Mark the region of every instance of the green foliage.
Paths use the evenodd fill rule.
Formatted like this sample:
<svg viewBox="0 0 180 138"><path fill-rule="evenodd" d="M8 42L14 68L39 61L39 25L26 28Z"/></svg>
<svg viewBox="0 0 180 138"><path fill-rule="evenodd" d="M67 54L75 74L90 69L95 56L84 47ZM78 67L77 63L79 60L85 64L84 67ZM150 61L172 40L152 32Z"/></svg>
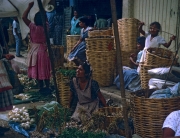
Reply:
<svg viewBox="0 0 180 138"><path fill-rule="evenodd" d="M52 101L51 103L48 103L41 108L39 110L36 115L36 119L35 119L37 123L37 129L40 133L44 128L52 129L51 130L55 129L59 129L58 130L60 133L62 129L64 124L67 122L65 121L69 121L70 117L70 113L69 109L61 107L57 102Z"/></svg>
<svg viewBox="0 0 180 138"><path fill-rule="evenodd" d="M78 128L67 128L69 129L65 129L58 138L103 138L107 135L105 133L101 132L89 132L91 131L84 132L81 130L76 129Z"/></svg>
<svg viewBox="0 0 180 138"><path fill-rule="evenodd" d="M59 72L60 72L65 76L69 77L70 79L76 76L76 70L74 69L60 69Z"/></svg>

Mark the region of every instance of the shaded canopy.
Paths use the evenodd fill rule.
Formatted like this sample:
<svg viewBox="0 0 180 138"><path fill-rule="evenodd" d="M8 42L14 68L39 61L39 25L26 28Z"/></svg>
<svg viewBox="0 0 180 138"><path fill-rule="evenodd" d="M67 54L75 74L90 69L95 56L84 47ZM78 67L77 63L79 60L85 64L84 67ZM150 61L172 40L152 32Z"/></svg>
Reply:
<svg viewBox="0 0 180 138"><path fill-rule="evenodd" d="M28 17L32 22L34 22L33 20L35 15L39 10L39 9L38 5L37 0L0 0L0 18L3 17L13 17L17 16L19 21L21 31L22 39L24 39L27 35L29 33L29 29L27 25L23 22L22 17L22 16L24 12L28 6L29 3L33 1L34 1L34 6L32 8ZM44 7L48 4L50 0L41 0Z"/></svg>

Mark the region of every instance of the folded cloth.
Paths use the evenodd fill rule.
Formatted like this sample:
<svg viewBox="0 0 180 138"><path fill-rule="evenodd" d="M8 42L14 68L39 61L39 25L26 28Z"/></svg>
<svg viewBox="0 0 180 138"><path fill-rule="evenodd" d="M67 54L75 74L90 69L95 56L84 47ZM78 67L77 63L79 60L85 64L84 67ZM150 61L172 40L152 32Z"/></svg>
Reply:
<svg viewBox="0 0 180 138"><path fill-rule="evenodd" d="M162 98L170 98L180 96L180 82L178 83L174 86L169 88L163 89L158 90L154 91L150 97L151 98L161 99Z"/></svg>
<svg viewBox="0 0 180 138"><path fill-rule="evenodd" d="M123 70L124 80L124 87L127 88L128 86L132 81L134 79L138 76L137 70L135 69L126 69L128 70ZM121 89L120 88L120 82L119 75L115 78L114 83L115 85L116 83L117 88Z"/></svg>

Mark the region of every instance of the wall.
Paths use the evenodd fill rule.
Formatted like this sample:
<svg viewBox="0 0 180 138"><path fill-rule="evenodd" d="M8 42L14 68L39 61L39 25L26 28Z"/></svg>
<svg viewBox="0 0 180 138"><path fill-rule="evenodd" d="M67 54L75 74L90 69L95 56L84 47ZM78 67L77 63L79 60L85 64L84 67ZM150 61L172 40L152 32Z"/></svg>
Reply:
<svg viewBox="0 0 180 138"><path fill-rule="evenodd" d="M180 33L179 35L180 27L180 1L178 0L133 0L133 2L130 0L123 0L123 17L127 18L132 17L139 19L141 21L145 22L144 30L148 31L149 24L154 21L159 21L162 27L162 34L159 34L163 37L164 37L167 42L169 41L172 34L177 36L177 38L175 42L172 42L171 46L168 48L172 51L175 51L177 48L177 44L179 43L180 39ZM179 50L179 54L180 56L180 52Z"/></svg>

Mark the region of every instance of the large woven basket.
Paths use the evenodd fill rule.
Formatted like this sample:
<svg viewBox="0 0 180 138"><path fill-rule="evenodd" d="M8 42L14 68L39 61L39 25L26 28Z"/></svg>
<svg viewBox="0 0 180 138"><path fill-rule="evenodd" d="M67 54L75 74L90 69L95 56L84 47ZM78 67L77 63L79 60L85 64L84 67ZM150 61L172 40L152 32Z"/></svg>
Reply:
<svg viewBox="0 0 180 138"><path fill-rule="evenodd" d="M109 29L105 30L98 30L88 31L88 37L91 38L96 38L99 37L97 38L102 37L111 37L112 35L112 29Z"/></svg>
<svg viewBox="0 0 180 138"><path fill-rule="evenodd" d="M140 68L140 72L141 86L142 89L149 89L149 88L148 84L151 77L148 73L148 70L158 67L154 65L139 64Z"/></svg>
<svg viewBox="0 0 180 138"><path fill-rule="evenodd" d="M61 73L60 72L56 72L56 77L57 85L59 92L60 103L63 107L67 107L69 106L70 92L69 81L68 77L65 76Z"/></svg>
<svg viewBox="0 0 180 138"><path fill-rule="evenodd" d="M144 138L161 138L162 136L162 126L165 119L172 111L180 110L180 106L179 101L180 101L180 97L171 98L163 99L155 99L145 98L145 95L149 95L148 96L155 90L151 90L145 91L146 90L141 90L134 93L132 93L130 97L131 97L131 111L133 118L135 133L139 135ZM149 92L148 93L148 94L145 93Z"/></svg>
<svg viewBox="0 0 180 138"><path fill-rule="evenodd" d="M87 38L85 39L86 43L86 48L87 50L102 51L108 51L114 49L114 38Z"/></svg>
<svg viewBox="0 0 180 138"><path fill-rule="evenodd" d="M115 50L107 51L96 51L86 50L87 59L91 65L93 70L93 79L97 81L98 82L100 86L109 86L113 84L114 76L115 63L115 59L116 55Z"/></svg>
<svg viewBox="0 0 180 138"><path fill-rule="evenodd" d="M172 64L173 58L174 55L172 51L162 48L150 48L146 50L145 64L150 65L156 65L160 67L169 66Z"/></svg>
<svg viewBox="0 0 180 138"><path fill-rule="evenodd" d="M55 68L56 69L63 66L64 60L64 46L54 45L51 46L51 47L53 55L54 62Z"/></svg>
<svg viewBox="0 0 180 138"><path fill-rule="evenodd" d="M136 46L136 40L139 35L140 35L138 29L139 24L139 20L134 18L124 18L117 20L118 25L118 29L119 33L120 41L121 50L124 51L136 51L137 47Z"/></svg>
<svg viewBox="0 0 180 138"><path fill-rule="evenodd" d="M73 48L80 38L80 35L67 35L66 38L67 52L68 55Z"/></svg>
<svg viewBox="0 0 180 138"><path fill-rule="evenodd" d="M67 35L66 38L67 43L66 41L67 47L67 55L66 58L68 56L70 52L78 41L80 37L80 35ZM75 66L74 62L67 61L67 67L75 67Z"/></svg>

